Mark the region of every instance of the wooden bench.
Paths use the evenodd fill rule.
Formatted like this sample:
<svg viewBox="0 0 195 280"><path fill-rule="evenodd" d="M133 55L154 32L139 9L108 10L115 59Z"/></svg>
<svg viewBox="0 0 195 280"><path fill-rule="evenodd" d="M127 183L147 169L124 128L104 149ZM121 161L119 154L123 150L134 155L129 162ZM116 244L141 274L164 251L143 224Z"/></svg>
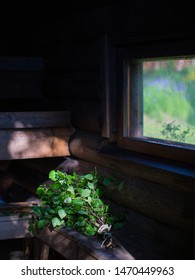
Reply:
<svg viewBox="0 0 195 280"><path fill-rule="evenodd" d="M107 249L101 246L102 242L101 238L95 237L87 237L77 231L66 228L50 231L47 227L38 234L33 237L34 245L33 243L34 251L34 259L49 259L49 253L51 248L65 259L73 260L78 259L99 260L97 259L108 260L112 259L115 260L123 259L130 260L134 259L132 255L114 238L113 239L115 246L113 249ZM34 202L22 202L18 203L13 203L2 206L0 208L1 213L0 218L0 240L12 239L16 239L21 238L28 240L32 236L28 229L31 218L31 208ZM25 242L26 246L28 246L29 242Z"/></svg>
<svg viewBox="0 0 195 280"><path fill-rule="evenodd" d="M85 236L74 230L69 229L65 228L59 230L55 230L51 231L46 227L40 234L36 236L42 243L40 254L38 259L48 259L49 251L50 247L66 259L73 260L79 259L80 260L124 260L132 260L135 258L113 237L114 248L108 249L104 247L101 247L102 239L97 237L93 237Z"/></svg>

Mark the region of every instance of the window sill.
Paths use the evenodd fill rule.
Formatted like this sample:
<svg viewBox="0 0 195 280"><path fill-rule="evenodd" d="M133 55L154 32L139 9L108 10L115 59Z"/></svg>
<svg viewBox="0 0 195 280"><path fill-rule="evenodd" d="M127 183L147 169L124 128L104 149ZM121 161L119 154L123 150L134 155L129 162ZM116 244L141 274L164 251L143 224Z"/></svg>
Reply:
<svg viewBox="0 0 195 280"><path fill-rule="evenodd" d="M156 182L157 184L161 184L175 188L179 187L183 189L189 188L194 189L195 183L195 166L192 164L181 162L173 161L155 156L148 155L123 149L116 146L115 143L109 143L107 139L100 136L102 135L89 133L82 131L76 131L71 138L69 145L70 155L77 158L104 168L112 170L122 176L126 174L128 176L138 177L150 181Z"/></svg>
<svg viewBox="0 0 195 280"><path fill-rule="evenodd" d="M117 148L115 145L111 144L101 149L100 154L105 157L122 162L130 163L134 165L144 166L144 167L157 170L164 172L173 174L174 175L183 176L190 179L195 179L195 166L192 164L184 163L153 156L148 155L139 153L138 152L130 151L121 148Z"/></svg>

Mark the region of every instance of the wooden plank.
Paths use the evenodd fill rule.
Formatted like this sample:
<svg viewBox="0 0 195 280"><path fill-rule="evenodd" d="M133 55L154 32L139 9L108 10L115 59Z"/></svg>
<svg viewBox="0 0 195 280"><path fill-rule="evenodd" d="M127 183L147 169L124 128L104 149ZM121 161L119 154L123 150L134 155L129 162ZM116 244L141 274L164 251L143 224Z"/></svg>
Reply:
<svg viewBox="0 0 195 280"><path fill-rule="evenodd" d="M48 260L49 256L50 247L46 244L42 244L42 247L40 259L43 260Z"/></svg>
<svg viewBox="0 0 195 280"><path fill-rule="evenodd" d="M9 71L1 72L0 70L0 96L2 99L5 98L24 98L28 96L28 98L37 98L42 96L43 94L43 86L44 76L43 72L7 72Z"/></svg>
<svg viewBox="0 0 195 280"><path fill-rule="evenodd" d="M97 68L97 70L93 69L85 70L84 69L78 70L74 70L68 69L65 71L63 71L63 68L58 68L55 72L53 68L49 71L47 71L47 78L52 79L62 79L66 82L84 83L89 82L87 83L92 83L101 82L100 72Z"/></svg>
<svg viewBox="0 0 195 280"><path fill-rule="evenodd" d="M13 216L7 215L9 216L0 216L0 240L13 239L30 237L31 235L29 232L28 228L29 226L29 218L30 220L31 216L20 217L20 219L18 215L11 215Z"/></svg>
<svg viewBox="0 0 195 280"><path fill-rule="evenodd" d="M89 100L100 100L100 98L101 84L96 82L95 83L85 82L78 83L72 82L68 82L60 78L55 78L57 79L50 79L50 81L48 81L49 85L48 89L50 96L53 96L53 92L55 92L55 96L60 98L64 97L69 98Z"/></svg>
<svg viewBox="0 0 195 280"><path fill-rule="evenodd" d="M24 259L28 259L26 260L32 259L33 255L32 252L33 254L33 238L31 237L26 237L28 238L24 238L23 241L23 247Z"/></svg>
<svg viewBox="0 0 195 280"><path fill-rule="evenodd" d="M124 260L134 260L133 256L116 240L114 240L115 244L114 249L109 250L101 247L102 240L100 238L94 237L85 236L76 231L64 228L59 230L55 230L51 231L46 227L41 233L37 235L39 239L50 246L54 250L59 253L67 259L78 259L78 249L80 248L85 251L85 252L90 258L106 260L111 260L111 259L115 260L119 259Z"/></svg>
<svg viewBox="0 0 195 280"><path fill-rule="evenodd" d="M43 242L35 236L33 239L33 256L34 260L39 260L40 258L42 246Z"/></svg>
<svg viewBox="0 0 195 280"><path fill-rule="evenodd" d="M47 228L45 228L41 233L36 236L40 241L46 244L51 248L61 255L66 259L73 260L73 259L77 259L77 246L75 242L71 238L67 237L56 231L55 230L51 231Z"/></svg>
<svg viewBox="0 0 195 280"><path fill-rule="evenodd" d="M53 157L58 157L65 156L69 155L69 151L68 142L73 131L72 127L66 127L62 128L58 128L50 129L51 128L38 129L4 130L0 130L0 144L1 148L0 153L0 160L21 159L30 158Z"/></svg>
<svg viewBox="0 0 195 280"><path fill-rule="evenodd" d="M31 233L29 231L29 220L30 222L32 216L31 215L32 210L31 208L33 204L37 204L39 202L28 201L30 202L22 202L10 203L3 205L0 206L0 240L10 239L31 237Z"/></svg>
<svg viewBox="0 0 195 280"><path fill-rule="evenodd" d="M70 125L70 112L66 111L40 111L38 112L6 112L0 113L0 129L20 128L24 129L25 128L33 128L60 127L64 127Z"/></svg>
<svg viewBox="0 0 195 280"><path fill-rule="evenodd" d="M44 61L43 57L15 57L3 56L5 57L0 56L0 71L39 71L43 71L44 69Z"/></svg>
<svg viewBox="0 0 195 280"><path fill-rule="evenodd" d="M65 44L61 41L54 44L50 44L50 45L47 51L47 56L45 61L46 63L46 70L56 71L57 70L65 71L70 70L68 71L93 70L99 70L99 40L95 38L96 39L91 39L82 41L78 41L75 43L70 42L66 42Z"/></svg>
<svg viewBox="0 0 195 280"><path fill-rule="evenodd" d="M97 259L91 256L84 250L80 248L78 248L78 259L81 260L95 260Z"/></svg>
<svg viewBox="0 0 195 280"><path fill-rule="evenodd" d="M11 212L12 211L17 211L15 212L25 210L29 212L31 211L30 209L34 204L38 204L38 200L36 201L32 201L16 202L8 203L1 205L0 206L0 214L2 210L3 211L7 211ZM1 216L0 218L1 220Z"/></svg>
<svg viewBox="0 0 195 280"><path fill-rule="evenodd" d="M49 256L50 247L39 239L35 237L34 238L34 259L37 260L48 260Z"/></svg>
<svg viewBox="0 0 195 280"><path fill-rule="evenodd" d="M72 105L73 104L69 102L71 101L66 99L68 98L61 97L63 98L58 98L58 102L54 102L54 98L53 96L49 97L47 93L47 96L38 96L40 97L33 96L35 97L26 96L22 98L17 98L16 96L11 99L11 103L9 97L4 95L3 99L1 99L0 106L0 112L23 112L24 114L27 112L36 112L43 111L41 112L54 111L67 111ZM50 89L49 85L46 80L46 86L48 87L46 91Z"/></svg>

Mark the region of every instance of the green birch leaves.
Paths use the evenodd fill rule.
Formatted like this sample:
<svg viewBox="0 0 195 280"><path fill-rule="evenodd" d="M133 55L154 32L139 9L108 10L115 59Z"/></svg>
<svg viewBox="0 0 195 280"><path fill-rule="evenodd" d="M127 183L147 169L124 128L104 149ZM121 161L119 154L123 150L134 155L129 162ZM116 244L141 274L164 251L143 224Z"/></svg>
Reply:
<svg viewBox="0 0 195 280"><path fill-rule="evenodd" d="M55 228L60 228L64 226L68 228L73 228L78 230L87 235L95 235L100 227L105 224L108 224L114 220L109 214L109 205L106 205L100 197L102 196L104 187L108 186L112 180L111 178L101 178L96 171L83 175L79 175L75 172L71 174L64 173L58 170L52 170L49 174L49 178L52 182L48 185L40 185L37 189L37 194L41 201L41 206L36 205L33 207L34 217L33 221L30 226L31 230L34 228L42 229L46 226L52 229Z"/></svg>

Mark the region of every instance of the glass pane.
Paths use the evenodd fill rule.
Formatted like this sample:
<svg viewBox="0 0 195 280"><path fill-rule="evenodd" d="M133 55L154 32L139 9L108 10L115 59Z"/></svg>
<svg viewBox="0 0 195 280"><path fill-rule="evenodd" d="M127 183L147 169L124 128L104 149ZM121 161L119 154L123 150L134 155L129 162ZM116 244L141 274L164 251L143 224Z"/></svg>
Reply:
<svg viewBox="0 0 195 280"><path fill-rule="evenodd" d="M191 59L179 59L157 60L143 61L143 95L144 117L144 131L143 133L145 137L149 137L168 140L177 142L195 144L195 58Z"/></svg>

